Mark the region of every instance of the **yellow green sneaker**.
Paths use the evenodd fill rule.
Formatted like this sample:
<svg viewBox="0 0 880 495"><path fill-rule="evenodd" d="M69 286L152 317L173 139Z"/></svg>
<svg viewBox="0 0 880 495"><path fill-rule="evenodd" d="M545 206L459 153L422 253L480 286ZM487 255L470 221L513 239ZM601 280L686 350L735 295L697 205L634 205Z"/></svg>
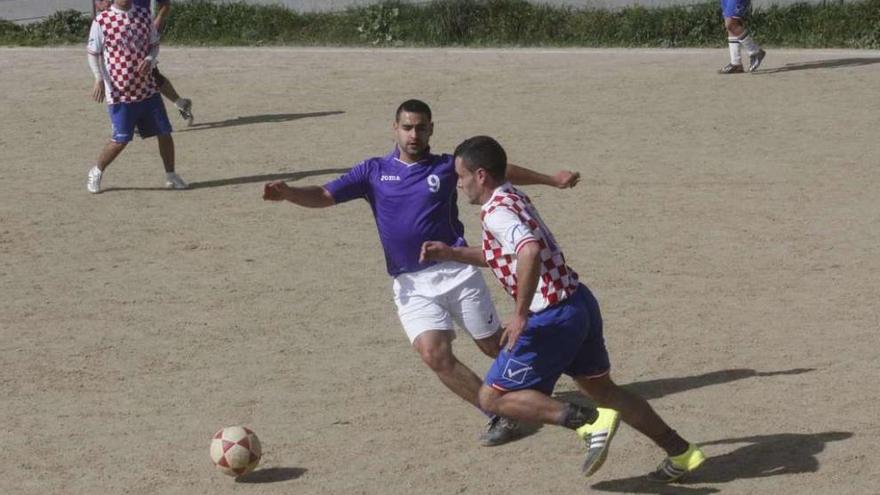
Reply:
<svg viewBox="0 0 880 495"><path fill-rule="evenodd" d="M677 456L668 457L662 461L655 471L648 475L649 480L660 483L671 483L681 478L686 474L695 470L705 462L706 458L704 454L696 444L690 444L687 451Z"/></svg>
<svg viewBox="0 0 880 495"><path fill-rule="evenodd" d="M598 418L591 424L585 424L576 430L577 435L586 442L587 450L585 460L582 466L582 471L585 476L589 477L600 469L607 456L611 441L616 431L620 421L619 413L615 410L606 408L597 408Z"/></svg>

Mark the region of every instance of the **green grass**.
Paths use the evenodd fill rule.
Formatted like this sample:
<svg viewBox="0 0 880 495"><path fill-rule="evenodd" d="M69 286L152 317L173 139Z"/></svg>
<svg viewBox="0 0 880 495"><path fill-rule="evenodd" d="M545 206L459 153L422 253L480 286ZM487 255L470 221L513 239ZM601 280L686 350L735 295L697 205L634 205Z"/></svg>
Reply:
<svg viewBox="0 0 880 495"><path fill-rule="evenodd" d="M216 4L206 0L177 1L162 40L166 43L196 45L336 45L395 46L571 46L664 47L715 47L724 45L726 39L717 0L686 7L631 7L616 11L535 5L523 0L436 0L428 4L414 5L391 1L334 13L300 14L279 6L262 6L240 3ZM763 45L795 47L880 48L880 0L864 0L856 3L833 1L815 5L803 4L756 9L748 21L750 29ZM65 43L84 43L88 32L89 18L73 11L59 12L42 22L25 26L0 21L0 44L41 46Z"/></svg>

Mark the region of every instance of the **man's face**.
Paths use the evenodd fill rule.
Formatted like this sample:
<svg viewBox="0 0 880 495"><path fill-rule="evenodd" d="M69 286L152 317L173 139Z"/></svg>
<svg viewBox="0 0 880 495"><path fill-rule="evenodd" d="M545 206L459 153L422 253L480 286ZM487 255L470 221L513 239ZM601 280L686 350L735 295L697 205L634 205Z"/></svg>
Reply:
<svg viewBox="0 0 880 495"><path fill-rule="evenodd" d="M477 205L481 204L480 198L482 190L482 184L481 177L485 177L485 170L479 169L473 172L463 165L462 157L456 157L454 162L455 170L458 176L457 187L468 199L469 203Z"/></svg>
<svg viewBox="0 0 880 495"><path fill-rule="evenodd" d="M414 113L403 111L393 126L397 142L400 150L412 156L419 156L425 152L428 148L430 138L433 132L433 125L425 114L419 113Z"/></svg>
<svg viewBox="0 0 880 495"><path fill-rule="evenodd" d="M95 6L97 11L99 12L109 9L113 2L113 0L95 0Z"/></svg>
<svg viewBox="0 0 880 495"><path fill-rule="evenodd" d="M132 4L132 0L114 0L115 5L120 9L125 10L129 9L130 8Z"/></svg>

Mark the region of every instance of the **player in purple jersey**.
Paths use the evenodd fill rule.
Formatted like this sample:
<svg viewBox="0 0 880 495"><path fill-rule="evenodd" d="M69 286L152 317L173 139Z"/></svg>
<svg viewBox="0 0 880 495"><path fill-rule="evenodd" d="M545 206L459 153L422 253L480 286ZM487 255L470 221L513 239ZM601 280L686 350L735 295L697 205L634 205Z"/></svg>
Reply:
<svg viewBox="0 0 880 495"><path fill-rule="evenodd" d="M434 260L452 260L490 268L515 301L515 312L506 323L502 338L503 348L487 375L478 395L480 407L490 412L519 420L564 426L573 430L586 442L587 454L582 468L588 477L601 467L616 429L618 417L651 439L669 455L649 477L657 482L672 482L700 466L706 458L697 446L686 441L666 424L644 399L616 385L610 378L610 363L604 342L602 318L597 300L567 263L560 247L529 198L508 182L506 154L498 142L486 135L465 140L454 152L458 186L472 204L480 204L483 233L482 247L451 247L442 242L430 241L423 246L422 258ZM561 374L570 375L580 389L601 405L597 410L555 400L550 395Z"/></svg>
<svg viewBox="0 0 880 495"><path fill-rule="evenodd" d="M755 72L762 63L766 53L752 38L745 25L745 19L749 12L750 0L721 0L722 13L726 29L728 33L728 43L731 62L718 71L722 74L744 73L741 52L741 47L746 49L749 57L748 72Z"/></svg>
<svg viewBox="0 0 880 495"><path fill-rule="evenodd" d="M499 351L499 321L484 280L477 268L454 262L421 262L419 258L421 246L426 240L439 239L451 245L464 245L464 228L458 217L455 173L452 155L432 155L428 144L433 131L430 107L423 102L409 99L398 107L393 125L396 147L389 155L365 160L337 179L322 186L292 187L280 180L265 185L263 199L275 201L286 200L304 207L326 207L356 199L364 199L371 205L386 260L387 271L393 278L393 290L399 318L415 350L446 387L471 404L478 406L477 394L482 380L453 355L454 323L468 331L482 352L493 358ZM510 177L520 184L543 184L561 188L573 187L579 180L579 173L566 171L550 176L513 166ZM482 439L483 445L499 445L520 435L518 424L494 417Z"/></svg>

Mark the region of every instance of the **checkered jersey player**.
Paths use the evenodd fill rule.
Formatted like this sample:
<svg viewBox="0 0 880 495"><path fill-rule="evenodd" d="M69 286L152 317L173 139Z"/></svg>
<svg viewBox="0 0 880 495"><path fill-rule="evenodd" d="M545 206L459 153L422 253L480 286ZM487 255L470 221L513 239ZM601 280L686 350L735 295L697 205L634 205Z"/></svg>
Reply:
<svg viewBox="0 0 880 495"><path fill-rule="evenodd" d="M499 321L481 273L474 267L455 262L423 262L419 259L422 243L432 239L440 239L452 245L464 245L464 228L458 217L455 173L452 156L431 154L429 146L433 125L430 107L421 100L408 100L398 107L392 127L397 145L387 156L366 159L346 174L322 187L291 187L282 181L266 184L263 199L277 201L286 200L305 207L326 207L357 199L365 199L372 208L392 285L399 318L412 345L423 361L452 392L476 406L481 379L453 355L454 323L466 329L482 351L491 358L498 354ZM521 184L537 183L563 188L575 186L580 174L563 170L551 177L512 165L510 172L511 178ZM482 439L483 445L498 445L517 437L520 432L518 424L494 417Z"/></svg>
<svg viewBox="0 0 880 495"><path fill-rule="evenodd" d="M87 50L89 64L95 77L93 96L96 101L107 101L112 130L111 138L100 154L96 165L89 170L87 181L87 190L92 193L101 193L101 180L106 169L130 142L136 128L142 138L157 136L160 154L166 173L166 188L185 189L189 185L175 172L174 145L171 135L172 129L151 71L155 65L159 49L159 37L148 10L133 6L131 0L116 0L115 4L97 14L92 24Z"/></svg>
<svg viewBox="0 0 880 495"><path fill-rule="evenodd" d="M192 100L188 98L182 98L177 92L170 80L165 77L159 70L158 67L154 67L152 73L162 95L174 104L182 118L191 126L195 120L192 111ZM160 35L163 31L171 10L171 0L155 0L155 14L153 23ZM95 0L96 11L99 12L108 9L114 0ZM152 12L152 0L133 0L134 6L144 8Z"/></svg>
<svg viewBox="0 0 880 495"><path fill-rule="evenodd" d="M728 44L731 62L718 71L722 74L744 73L744 69L741 54L741 48L745 48L749 58L748 72L756 72L765 57L766 53L753 39L745 25L745 19L748 14L750 6L750 0L721 0L722 13L726 29L728 33Z"/></svg>
<svg viewBox="0 0 880 495"><path fill-rule="evenodd" d="M650 438L669 455L650 476L655 481L670 482L697 468L706 459L698 447L687 442L666 424L644 399L616 385L610 378L610 363L604 342L602 320L597 300L567 262L562 250L529 198L508 181L506 152L493 138L478 136L465 141L455 149L455 168L459 178L458 186L471 203L481 205L482 247L450 246L443 242L428 242L423 245L422 258L439 261L453 260L488 267L515 301L515 311L506 323L500 342L504 346L487 374L478 395L480 407L489 412L522 421L559 425L572 429L586 442L587 450L582 472L588 476L597 471L604 461L619 418ZM562 373L571 376L582 391L592 397L601 407L596 410L554 400L550 395Z"/></svg>

